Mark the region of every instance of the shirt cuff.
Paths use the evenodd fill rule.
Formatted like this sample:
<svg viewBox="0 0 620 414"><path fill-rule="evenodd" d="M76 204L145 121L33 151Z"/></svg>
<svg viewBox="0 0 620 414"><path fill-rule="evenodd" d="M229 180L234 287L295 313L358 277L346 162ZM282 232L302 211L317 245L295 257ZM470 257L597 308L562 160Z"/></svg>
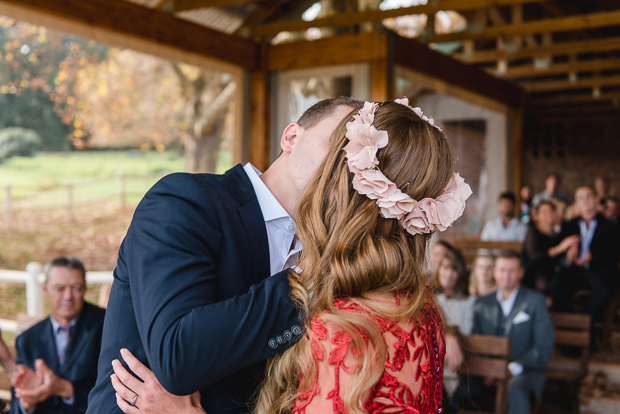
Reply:
<svg viewBox="0 0 620 414"><path fill-rule="evenodd" d="M31 408L31 410L27 411L24 408L20 399L19 404L19 406L22 414L33 414L36 409L36 405Z"/></svg>
<svg viewBox="0 0 620 414"><path fill-rule="evenodd" d="M513 376L517 376L521 374L523 371L523 366L520 364L514 361L508 364L508 368Z"/></svg>
<svg viewBox="0 0 620 414"><path fill-rule="evenodd" d="M63 403L67 405L73 405L74 401L74 396L72 396L68 399L62 398Z"/></svg>

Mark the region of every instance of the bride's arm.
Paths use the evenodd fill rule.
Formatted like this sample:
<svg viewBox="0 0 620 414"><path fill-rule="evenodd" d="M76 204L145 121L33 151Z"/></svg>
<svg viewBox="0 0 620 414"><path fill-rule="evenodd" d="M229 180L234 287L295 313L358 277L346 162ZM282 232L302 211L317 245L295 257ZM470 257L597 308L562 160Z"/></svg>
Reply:
<svg viewBox="0 0 620 414"><path fill-rule="evenodd" d="M115 373L111 377L112 384L116 392L117 405L125 414L206 414L200 404L200 392L185 396L178 396L168 393L161 385L151 370L145 366L127 350L123 349L121 355L129 367L141 381L125 369L118 359L111 362ZM133 404L129 404L137 396Z"/></svg>

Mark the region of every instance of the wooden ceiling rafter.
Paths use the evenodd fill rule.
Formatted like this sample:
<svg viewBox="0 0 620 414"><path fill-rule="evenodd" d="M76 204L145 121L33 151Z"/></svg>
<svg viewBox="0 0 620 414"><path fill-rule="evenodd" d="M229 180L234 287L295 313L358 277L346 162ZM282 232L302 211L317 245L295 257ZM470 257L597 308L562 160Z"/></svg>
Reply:
<svg viewBox="0 0 620 414"><path fill-rule="evenodd" d="M620 86L620 75L612 75L610 76L595 76L588 78L583 78L575 80L574 82L569 80L551 80L543 81L521 82L520 85L529 93L535 93L557 91L576 89L583 89L610 86Z"/></svg>
<svg viewBox="0 0 620 414"><path fill-rule="evenodd" d="M170 14L159 10L152 9L122 0L0 0L0 4L34 13L50 15L72 24L87 25L93 29L159 44L176 48L205 56L240 67L251 70L257 66L258 50L255 44L235 36L231 36L203 26L177 18Z"/></svg>
<svg viewBox="0 0 620 414"><path fill-rule="evenodd" d="M531 77L541 77L562 74L567 74L571 72L588 72L610 70L620 70L620 58L614 58L610 59L601 59L585 61L580 61L561 63L555 63L544 69L539 69L533 66L519 66L508 68L506 72L497 76L504 79L511 79ZM487 73L496 74L495 69L486 69Z"/></svg>
<svg viewBox="0 0 620 414"><path fill-rule="evenodd" d="M500 36L506 37L510 36L549 32L562 32L604 27L615 26L620 25L620 10L595 13L534 21L529 21L518 24L509 24L501 26L489 27L481 31L467 31L438 35L428 41L436 43L450 42L468 40L490 39Z"/></svg>
<svg viewBox="0 0 620 414"><path fill-rule="evenodd" d="M503 6L508 6L516 4L533 3L538 3L553 0L442 0L428 2L427 4L388 10L371 10L356 12L342 13L335 15L310 21L301 20L281 21L266 24L258 26L253 29L253 34L260 36L271 36L283 31L302 31L312 27L345 27L370 22L376 22L388 18L416 14L434 14L440 11L448 10L459 11L466 11L486 8L492 5Z"/></svg>
<svg viewBox="0 0 620 414"><path fill-rule="evenodd" d="M503 58L511 60L516 59L527 59L532 57L548 55L566 55L590 52L596 52L620 50L620 37L609 37L600 39L592 39L570 42L557 42L550 45L544 45L533 48L529 47L512 52L499 52L495 50L479 50L474 52L468 56L461 54L455 54L454 57L459 58L467 63L477 63L492 62Z"/></svg>
<svg viewBox="0 0 620 414"><path fill-rule="evenodd" d="M559 105L565 104L597 102L611 101L620 100L620 91L614 91L612 92L602 92L600 96L596 97L591 93L584 93L567 95L563 94L546 97L534 97L527 100L527 105L536 106Z"/></svg>

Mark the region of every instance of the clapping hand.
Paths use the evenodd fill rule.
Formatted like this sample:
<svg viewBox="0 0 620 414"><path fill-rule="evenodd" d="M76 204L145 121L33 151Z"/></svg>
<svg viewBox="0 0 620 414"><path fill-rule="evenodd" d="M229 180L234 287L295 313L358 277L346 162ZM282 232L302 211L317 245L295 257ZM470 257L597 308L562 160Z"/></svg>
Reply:
<svg viewBox="0 0 620 414"><path fill-rule="evenodd" d="M55 372L48 367L42 359L35 360L35 371L22 365L18 366L14 379L15 394L20 400L24 409L28 411L35 405L44 401L52 396L56 395L69 400L73 395L73 386L71 382L57 376Z"/></svg>
<svg viewBox="0 0 620 414"><path fill-rule="evenodd" d="M115 373L111 377L112 384L116 392L117 405L125 414L206 414L200 404L200 395L198 391L188 396L177 396L170 393L163 388L152 371L144 365L127 350L122 348L121 353L123 359L138 378L125 369L119 360L114 360L112 364Z"/></svg>

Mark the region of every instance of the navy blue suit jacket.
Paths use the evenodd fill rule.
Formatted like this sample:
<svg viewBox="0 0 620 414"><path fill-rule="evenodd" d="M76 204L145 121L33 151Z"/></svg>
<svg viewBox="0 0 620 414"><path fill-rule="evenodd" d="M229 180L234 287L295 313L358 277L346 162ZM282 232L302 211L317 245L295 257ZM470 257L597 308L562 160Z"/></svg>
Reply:
<svg viewBox="0 0 620 414"><path fill-rule="evenodd" d="M290 300L287 272L283 271L271 277L267 233L262 213L250 180L241 166L237 165L223 175L173 173L159 181L145 196L138 206L127 234L121 246L106 316L97 383L89 397L88 414L121 412L117 406L109 377L112 373L111 361L120 357L120 348L127 348L153 371L163 386L174 394L185 395L201 390L203 408L210 414L250 412L249 403L264 374L265 360L284 350L299 338L300 315Z"/></svg>
<svg viewBox="0 0 620 414"><path fill-rule="evenodd" d="M35 414L49 414L69 412L73 414L81 414L86 412L88 394L95 384L98 357L100 352L100 348L104 319L105 310L86 302L75 325L74 336L69 346L68 353L69 357L63 369L63 374L59 375L59 363L53 327L50 318L43 320L26 331L16 339L17 363L22 364L34 369L35 360L39 358L44 360L47 366L58 375L72 382L74 390L74 399L73 408L69 409L62 401L60 397L54 396L37 405ZM20 414L19 400L14 397L11 402L10 414Z"/></svg>

